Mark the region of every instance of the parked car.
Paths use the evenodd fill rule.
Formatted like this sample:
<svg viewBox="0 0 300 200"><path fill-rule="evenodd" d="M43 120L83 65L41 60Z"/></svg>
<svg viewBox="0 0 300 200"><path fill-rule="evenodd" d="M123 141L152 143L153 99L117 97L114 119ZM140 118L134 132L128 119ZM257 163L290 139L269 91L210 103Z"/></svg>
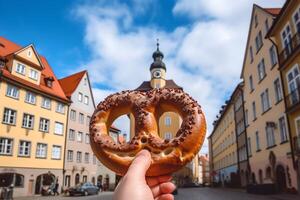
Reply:
<svg viewBox="0 0 300 200"><path fill-rule="evenodd" d="M98 194L99 190L99 188L91 183L87 182L85 183L81 183L75 186L76 187L71 187L66 190L66 194L69 196L72 196L80 194L81 195L87 196L93 194Z"/></svg>

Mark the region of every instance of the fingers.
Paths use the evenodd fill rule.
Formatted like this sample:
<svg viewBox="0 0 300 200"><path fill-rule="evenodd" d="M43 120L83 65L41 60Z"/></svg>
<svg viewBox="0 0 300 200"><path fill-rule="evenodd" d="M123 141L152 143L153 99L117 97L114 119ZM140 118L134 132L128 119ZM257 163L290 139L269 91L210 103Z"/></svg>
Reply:
<svg viewBox="0 0 300 200"><path fill-rule="evenodd" d="M174 196L171 194L164 194L160 196L156 198L154 199L156 200L174 200Z"/></svg>
<svg viewBox="0 0 300 200"><path fill-rule="evenodd" d="M127 172L127 175L130 176L134 177L141 178L145 179L145 176L147 171L151 164L151 155L148 150L143 150L139 152L131 164Z"/></svg>
<svg viewBox="0 0 300 200"><path fill-rule="evenodd" d="M155 198L162 195L163 194L168 194L172 193L175 189L176 187L173 183L169 182L164 182L166 183L162 183L151 188L152 192L152 193L154 197Z"/></svg>
<svg viewBox="0 0 300 200"><path fill-rule="evenodd" d="M149 187L152 187L164 182L168 182L171 181L172 177L169 175L163 175L165 176L153 177L147 177L146 180Z"/></svg>

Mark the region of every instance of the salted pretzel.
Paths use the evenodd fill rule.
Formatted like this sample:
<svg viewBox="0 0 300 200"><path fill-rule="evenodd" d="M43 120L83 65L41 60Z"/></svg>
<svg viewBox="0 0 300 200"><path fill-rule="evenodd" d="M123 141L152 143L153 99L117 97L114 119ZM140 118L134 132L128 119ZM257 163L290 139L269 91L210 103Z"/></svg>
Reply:
<svg viewBox="0 0 300 200"><path fill-rule="evenodd" d="M146 175L149 176L156 176L170 174L178 170L190 161L198 152L203 143L206 131L206 124L204 115L200 107L196 101L180 89L155 89L144 92L142 91L125 91L108 96L105 100L99 103L91 119L90 126L90 134L91 146L98 159L108 168L120 175L124 175L137 153L143 149L149 150L152 157L152 163ZM109 128L114 120L120 116L130 113L134 116L135 126L135 136L127 143L116 143L109 135ZM158 128L159 118L165 112L176 112L182 117L182 124L176 135L176 137L170 140L160 138L158 134Z"/></svg>

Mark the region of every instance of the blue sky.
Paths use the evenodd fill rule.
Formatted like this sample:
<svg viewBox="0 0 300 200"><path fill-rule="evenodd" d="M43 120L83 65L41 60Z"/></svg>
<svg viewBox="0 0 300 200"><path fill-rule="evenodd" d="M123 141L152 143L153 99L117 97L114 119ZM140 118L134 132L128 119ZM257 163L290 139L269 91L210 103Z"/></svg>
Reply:
<svg viewBox="0 0 300 200"><path fill-rule="evenodd" d="M201 104L207 117L209 135L212 129L212 123L220 107L229 96L239 80L253 2L264 7L277 7L282 5L285 0L227 0L129 0L125 1L111 0L91 0L81 1L62 0L41 1L35 0L19 1L1 0L0 35L5 37L21 45L34 43L39 53L46 57L59 78L84 69L88 69L93 86L93 91L97 103L109 94L117 91L136 88L142 81L150 79L149 67L152 61L151 55L155 48L156 38L160 39L160 46L165 55L165 62L167 66L167 78L172 79L181 86ZM201 150L207 153L207 145ZM122 121L118 126L123 126Z"/></svg>

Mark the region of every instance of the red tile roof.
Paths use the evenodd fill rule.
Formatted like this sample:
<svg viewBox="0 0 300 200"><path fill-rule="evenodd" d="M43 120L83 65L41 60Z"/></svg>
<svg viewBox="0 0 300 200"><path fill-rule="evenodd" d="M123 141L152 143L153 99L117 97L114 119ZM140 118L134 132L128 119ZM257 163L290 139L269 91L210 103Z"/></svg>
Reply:
<svg viewBox="0 0 300 200"><path fill-rule="evenodd" d="M45 57L39 55L40 59L42 63L45 68L41 71L41 78L39 86L35 84L18 77L13 75L9 72L7 68L4 67L0 68L0 72L4 78L5 78L11 81L16 82L18 83L39 91L40 92L50 95L65 101L69 101L59 83L51 67ZM23 47L16 44L0 36L0 57L5 57L23 48ZM51 88L47 87L45 84L44 78L48 78L46 77L52 77L54 80Z"/></svg>
<svg viewBox="0 0 300 200"><path fill-rule="evenodd" d="M281 8L263 8L265 11L273 15L278 15L280 12Z"/></svg>
<svg viewBox="0 0 300 200"><path fill-rule="evenodd" d="M71 96L76 89L82 78L86 72L86 70L79 72L75 74L73 74L67 77L63 78L59 80L61 86L67 97L71 97Z"/></svg>

